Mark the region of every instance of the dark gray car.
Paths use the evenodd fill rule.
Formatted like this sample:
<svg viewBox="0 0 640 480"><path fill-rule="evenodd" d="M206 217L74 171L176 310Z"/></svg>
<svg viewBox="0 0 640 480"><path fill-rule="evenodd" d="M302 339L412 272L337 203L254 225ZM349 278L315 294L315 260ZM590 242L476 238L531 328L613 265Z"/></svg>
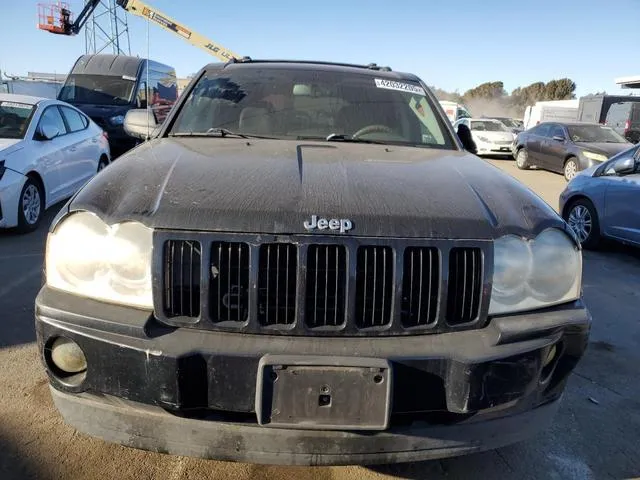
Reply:
<svg viewBox="0 0 640 480"><path fill-rule="evenodd" d="M231 460L302 465L404 462L466 454L517 442L551 425L566 385L588 342L591 318L582 300L582 252L570 228L552 208L511 176L464 150L432 92L417 76L379 67L244 59L202 68L152 139L130 151L86 185L53 221L47 242L46 281L36 300L36 328L39 348L57 410L78 430L128 446L175 454ZM154 126L146 110L129 111L124 124L128 132L145 137Z"/></svg>
<svg viewBox="0 0 640 480"><path fill-rule="evenodd" d="M544 122L519 134L514 142L512 149L518 168L527 169L532 166L558 173L562 173L568 182L580 171L601 163L607 160L612 156L630 147L631 143L609 127L597 124L583 123L566 123Z"/></svg>
<svg viewBox="0 0 640 480"><path fill-rule="evenodd" d="M582 245L588 248L596 248L603 236L635 245L640 246L640 145L636 145L598 166L594 166L582 172L570 181L560 197L560 212L575 232Z"/></svg>

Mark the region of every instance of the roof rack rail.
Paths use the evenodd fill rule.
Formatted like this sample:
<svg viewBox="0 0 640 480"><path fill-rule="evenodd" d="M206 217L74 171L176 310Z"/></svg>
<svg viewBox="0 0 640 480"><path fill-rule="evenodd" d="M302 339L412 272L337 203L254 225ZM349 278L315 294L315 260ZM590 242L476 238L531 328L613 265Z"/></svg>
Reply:
<svg viewBox="0 0 640 480"><path fill-rule="evenodd" d="M374 70L385 71L393 71L389 66L379 66L375 63L371 63L367 65L336 62L309 60L295 60L273 59L253 59L248 56L246 56L241 59L231 58L226 65L233 63L292 63L311 64L318 65L339 66Z"/></svg>

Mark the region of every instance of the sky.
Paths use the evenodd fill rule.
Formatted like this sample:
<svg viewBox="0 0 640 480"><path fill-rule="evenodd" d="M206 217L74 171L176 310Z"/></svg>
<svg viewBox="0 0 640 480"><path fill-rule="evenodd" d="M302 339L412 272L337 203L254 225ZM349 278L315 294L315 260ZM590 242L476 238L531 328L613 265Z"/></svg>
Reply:
<svg viewBox="0 0 640 480"><path fill-rule="evenodd" d="M400 0L327 0L310 2L283 0L236 0L230 3L211 0L145 0L151 5L188 27L239 54L259 58L321 60L365 64L373 62L418 75L429 85L461 93L486 81L503 81L507 91L536 82L569 76L577 85L576 96L602 91L620 93L613 79L623 76L640 75L640 65L637 60L637 23L640 16L640 0L616 0L615 4L598 0L544 0L519 2L511 0ZM72 38L37 30L37 0L0 0L0 9L3 25L0 43L0 69L11 75L25 75L29 71L67 73L77 57L85 53L84 32ZM139 17L127 14L131 54L147 56L147 46L151 58L174 66L181 77L197 72L204 65L218 59ZM83 0L66 0L77 15L84 4Z"/></svg>

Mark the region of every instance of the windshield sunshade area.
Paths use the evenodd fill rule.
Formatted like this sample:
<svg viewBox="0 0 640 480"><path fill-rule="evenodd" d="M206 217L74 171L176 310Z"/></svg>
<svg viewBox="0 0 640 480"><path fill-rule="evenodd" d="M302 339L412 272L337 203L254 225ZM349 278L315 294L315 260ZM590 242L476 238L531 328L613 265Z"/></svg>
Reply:
<svg viewBox="0 0 640 480"><path fill-rule="evenodd" d="M471 127L472 131L484 131L503 132L508 131L502 124L496 121L471 121Z"/></svg>
<svg viewBox="0 0 640 480"><path fill-rule="evenodd" d="M60 93L59 99L68 103L83 104L112 105L125 105L129 103L135 86L135 81L116 76L100 75L96 75L74 74L69 76Z"/></svg>
<svg viewBox="0 0 640 480"><path fill-rule="evenodd" d="M26 134L34 108L33 105L21 103L2 101L0 104L0 138L22 139Z"/></svg>
<svg viewBox="0 0 640 480"><path fill-rule="evenodd" d="M431 99L420 84L407 81L393 81L372 76L328 70L311 71L281 68L259 69L244 69L207 72L194 87L169 133L170 136L203 135L223 129L229 133L282 139L336 141L394 144L454 149L454 143L442 120L435 114Z"/></svg>
<svg viewBox="0 0 640 480"><path fill-rule="evenodd" d="M628 143L626 139L614 131L612 128L598 125L575 125L568 127L569 136L573 142L602 143Z"/></svg>

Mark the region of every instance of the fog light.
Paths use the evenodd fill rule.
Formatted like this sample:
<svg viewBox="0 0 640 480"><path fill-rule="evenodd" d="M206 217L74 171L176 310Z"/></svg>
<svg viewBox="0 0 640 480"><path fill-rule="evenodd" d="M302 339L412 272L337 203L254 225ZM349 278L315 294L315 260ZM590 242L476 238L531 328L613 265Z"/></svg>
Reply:
<svg viewBox="0 0 640 480"><path fill-rule="evenodd" d="M555 343L549 350L549 351L543 363L543 368L550 364L554 359L556 354L557 349Z"/></svg>
<svg viewBox="0 0 640 480"><path fill-rule="evenodd" d="M63 372L69 374L75 374L83 372L87 369L87 364L85 356L79 345L75 342L66 338L60 337L55 340L51 347L51 360L55 366Z"/></svg>

